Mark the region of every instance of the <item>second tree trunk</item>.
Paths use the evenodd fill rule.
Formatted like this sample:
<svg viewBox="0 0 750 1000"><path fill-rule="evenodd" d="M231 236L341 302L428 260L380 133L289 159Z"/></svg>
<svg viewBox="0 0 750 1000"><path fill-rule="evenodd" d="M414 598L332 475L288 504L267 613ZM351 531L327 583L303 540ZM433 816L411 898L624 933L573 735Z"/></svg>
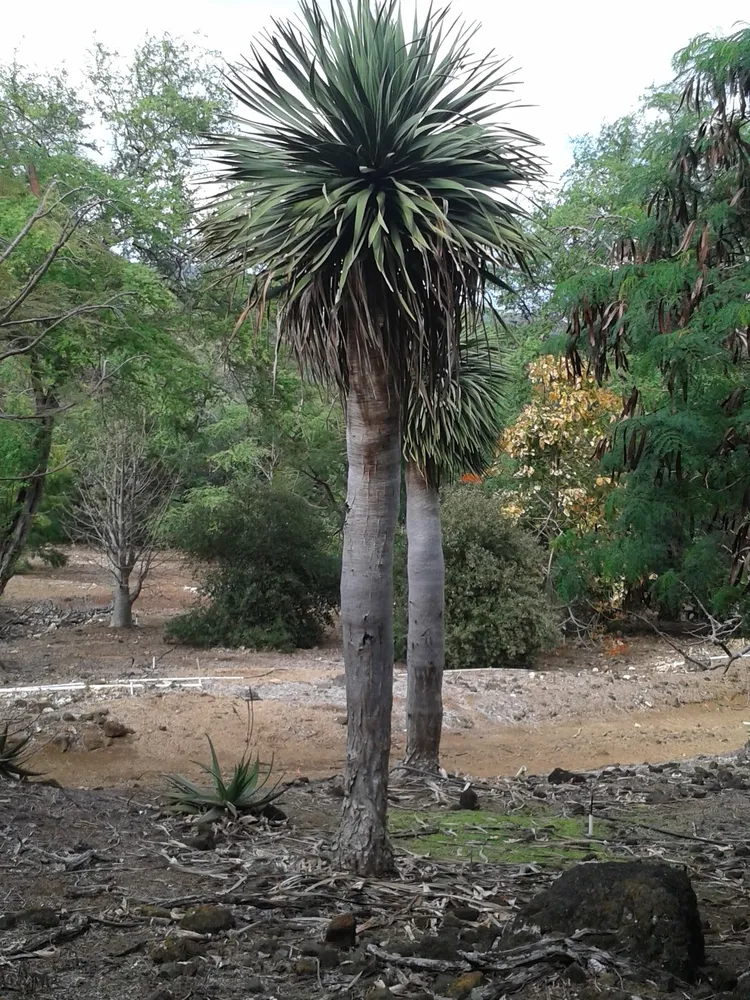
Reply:
<svg viewBox="0 0 750 1000"><path fill-rule="evenodd" d="M438 771L443 712L442 699L442 683L444 664L444 568L438 490L427 482L415 464L409 460L406 465L408 571L407 705L407 742L404 763L431 772Z"/></svg>

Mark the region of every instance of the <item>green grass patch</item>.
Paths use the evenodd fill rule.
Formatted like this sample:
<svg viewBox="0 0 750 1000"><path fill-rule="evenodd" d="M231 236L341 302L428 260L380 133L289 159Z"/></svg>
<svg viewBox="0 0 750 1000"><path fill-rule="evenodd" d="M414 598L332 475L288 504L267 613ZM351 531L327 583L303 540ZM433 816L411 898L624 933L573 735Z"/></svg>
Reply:
<svg viewBox="0 0 750 1000"><path fill-rule="evenodd" d="M436 859L514 864L525 863L563 865L575 862L592 853L604 860L609 857L604 845L589 842L585 834L587 817L566 818L547 811L537 811L508 815L480 811L442 812L413 812L400 810L390 812L389 825L396 846L418 855Z"/></svg>

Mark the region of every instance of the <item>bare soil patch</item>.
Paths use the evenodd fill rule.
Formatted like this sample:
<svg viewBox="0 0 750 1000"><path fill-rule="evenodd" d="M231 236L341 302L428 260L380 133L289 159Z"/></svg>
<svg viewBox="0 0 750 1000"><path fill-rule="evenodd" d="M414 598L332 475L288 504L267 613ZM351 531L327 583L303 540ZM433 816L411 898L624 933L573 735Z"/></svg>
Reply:
<svg viewBox="0 0 750 1000"><path fill-rule="evenodd" d="M63 783L77 785L160 784L163 772L190 768L190 759L204 758L206 732L211 735L222 758L232 760L242 749L245 730L245 697L253 691L256 743L288 775L324 776L342 768L346 737L343 665L335 637L328 646L289 655L224 649L200 650L165 643L164 621L196 600L195 582L179 557L162 558L137 604L138 628L123 632L109 629L104 612L109 597L108 576L90 549L70 549L68 565L58 568L39 566L13 580L0 607L0 623L51 600L61 612L73 608L99 616L79 626L53 625L0 642L0 687L14 688L83 682L83 689L18 692L3 701L14 706L14 717L35 721L43 768ZM539 661L535 670L455 671L445 674L444 762L447 769L484 777L548 771L555 767L590 768L609 763L637 763L723 752L744 745L750 720L745 665L701 673L685 666L670 647L651 636L587 647L566 644ZM81 740L89 724L82 717L103 707L135 732L87 751ZM394 763L403 749L405 674L397 667L394 708ZM121 682L119 686L95 690L94 685Z"/></svg>

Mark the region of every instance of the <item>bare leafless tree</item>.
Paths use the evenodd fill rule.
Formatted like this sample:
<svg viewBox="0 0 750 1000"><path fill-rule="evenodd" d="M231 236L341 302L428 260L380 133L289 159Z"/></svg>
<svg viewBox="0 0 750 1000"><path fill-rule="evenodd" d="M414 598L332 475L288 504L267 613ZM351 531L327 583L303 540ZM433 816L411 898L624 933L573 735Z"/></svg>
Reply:
<svg viewBox="0 0 750 1000"><path fill-rule="evenodd" d="M712 614L699 597L686 588L686 593L700 612L700 618L693 626L684 628L686 636L690 641L689 645L675 641L650 618L644 615L633 613L634 617L647 624L670 646L684 658L686 664L691 664L701 670L711 670L723 666L725 675L737 661L750 658L750 645L747 641L747 627L743 616L738 613L730 614L723 618L718 618ZM710 649L719 650L718 654L712 656ZM746 640L738 645L738 640Z"/></svg>
<svg viewBox="0 0 750 1000"><path fill-rule="evenodd" d="M102 551L113 579L114 593L111 626L117 628L130 627L133 623L132 608L152 567L157 550L159 530L176 485L176 476L164 462L151 451L147 424L123 419L106 422L92 438L91 446L86 452L80 468L76 501L70 512L72 527L79 536Z"/></svg>

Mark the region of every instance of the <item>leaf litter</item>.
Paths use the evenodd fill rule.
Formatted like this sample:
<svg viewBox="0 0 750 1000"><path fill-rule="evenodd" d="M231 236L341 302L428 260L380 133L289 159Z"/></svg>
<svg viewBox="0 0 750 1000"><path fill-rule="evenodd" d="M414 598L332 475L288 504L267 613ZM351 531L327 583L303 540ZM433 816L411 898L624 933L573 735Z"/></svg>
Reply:
<svg viewBox="0 0 750 1000"><path fill-rule="evenodd" d="M3 787L0 833L0 874L4 891L0 912L0 997L29 992L23 982L32 977L36 997L57 997L74 991L80 999L172 997L247 999L249 985L261 996L298 1000L326 996L373 997L458 996L465 985L472 1000L492 1000L511 993L543 997L571 996L571 967L580 968L583 988L606 996L625 986L630 995L655 996L668 992L659 970L643 969L588 938L602 928L584 928L572 937L553 935L533 944L502 951L498 944L504 925L587 846L589 859L652 859L686 866L707 919L709 955L735 979L744 973L750 890L748 822L750 767L742 752L722 758L589 772L557 784L537 775L473 783L482 810L471 814L454 810L466 777L431 778L396 770L390 790L398 869L389 878L367 879L331 870L330 857L340 791L336 781L290 783L281 802L292 819L278 825L252 815L213 824L212 840L193 847L197 827L149 802L145 789L129 794L13 783ZM457 847L472 847L463 857L425 848L423 824L441 827L461 817ZM352 913L356 924L357 946L347 951L324 942L331 919ZM212 909L232 913L217 933L197 933L181 926L188 913ZM484 861L498 831L505 837L506 860L499 851ZM561 835L561 821L581 825L576 837ZM674 982L671 990L692 997L696 988ZM584 835L593 798L593 837ZM552 844L562 853L555 857L538 853Z"/></svg>

